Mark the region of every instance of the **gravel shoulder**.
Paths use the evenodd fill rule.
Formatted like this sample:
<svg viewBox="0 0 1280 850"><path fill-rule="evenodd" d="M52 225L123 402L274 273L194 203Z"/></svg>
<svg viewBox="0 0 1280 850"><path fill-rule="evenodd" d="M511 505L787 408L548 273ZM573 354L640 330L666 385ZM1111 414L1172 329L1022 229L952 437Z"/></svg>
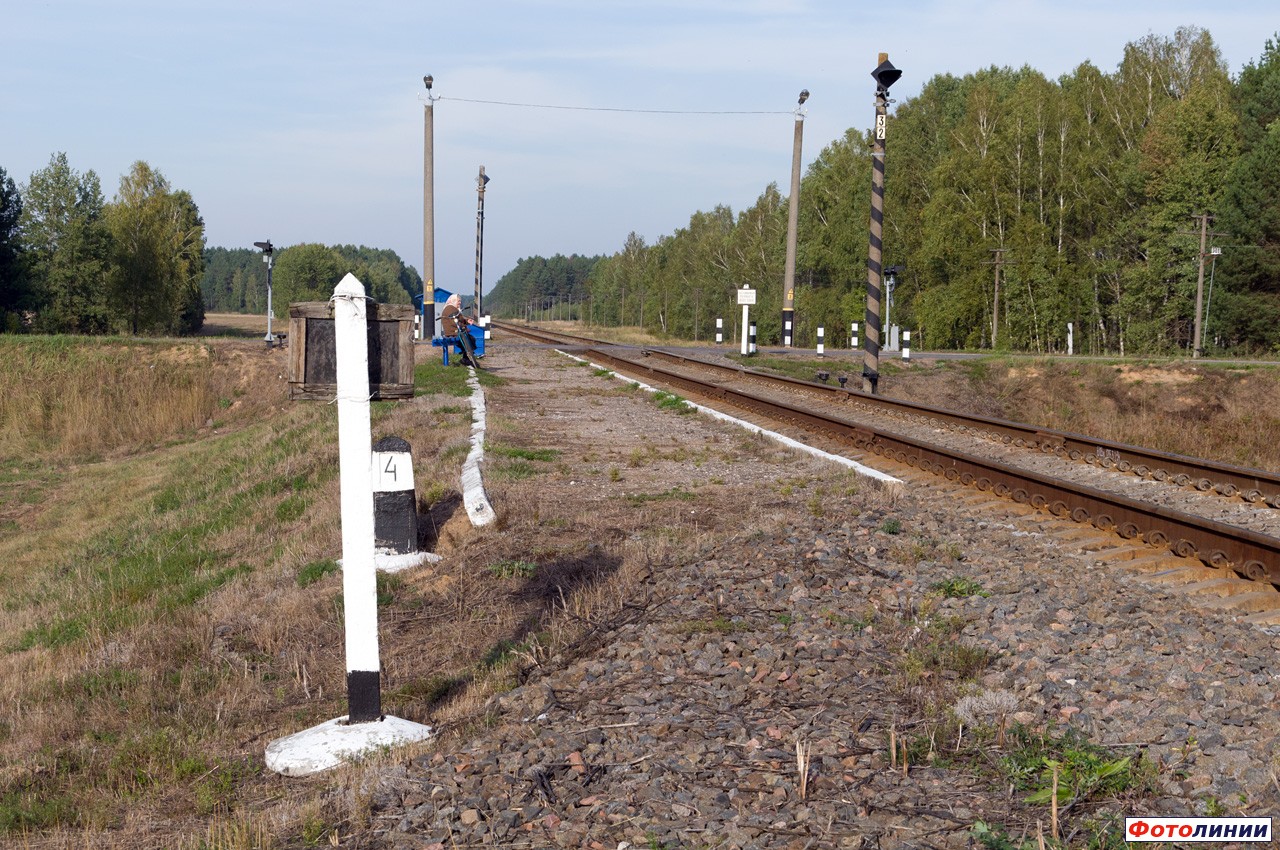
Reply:
<svg viewBox="0 0 1280 850"><path fill-rule="evenodd" d="M1051 781L1030 753L1035 739L1076 740L1135 766L1133 781L1123 790L1083 792L1060 812L1059 835L1068 847L1116 839L1114 818L1126 815L1272 815L1280 811L1280 734L1273 660L1280 638L1225 614L1194 613L1185 598L1081 552L1064 551L1025 523L980 513L918 485L891 492L832 465L704 417L665 410L644 394L540 346L496 340L484 365L508 381L485 392L494 442L560 451L556 465L533 477L485 477L499 527L456 536L445 559L551 561L572 550L581 564L608 565L589 583L539 577L495 586L494 593L561 595L555 616L590 621L589 638L548 657L531 651L519 687L491 698L470 724L455 723L428 751L383 772L373 799L373 827L353 847L969 847L978 822L1007 831L1014 842L1050 835L1051 810L1027 799ZM985 693L1010 695L1007 710L957 730L956 703ZM1025 782L1010 782L1009 762L1026 759Z"/></svg>

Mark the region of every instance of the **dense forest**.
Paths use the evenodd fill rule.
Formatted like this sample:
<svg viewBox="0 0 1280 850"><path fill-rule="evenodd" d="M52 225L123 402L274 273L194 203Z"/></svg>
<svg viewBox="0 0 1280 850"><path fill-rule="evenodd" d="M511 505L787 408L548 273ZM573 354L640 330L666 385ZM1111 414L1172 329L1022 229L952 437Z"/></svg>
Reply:
<svg viewBox="0 0 1280 850"><path fill-rule="evenodd" d="M64 153L57 153L21 187L0 166L0 332L175 335L193 334L203 326L205 311L266 312L266 269L260 252L248 249L205 248L204 222L189 192L174 189L160 172L140 160L121 179L114 200L106 203L95 171L75 172ZM357 275L372 298L385 303L410 303L423 290L420 276L393 251L360 246L304 244L277 250L273 279L274 312L283 318L291 301L328 299L336 281L349 271Z"/></svg>
<svg viewBox="0 0 1280 850"><path fill-rule="evenodd" d="M538 256L519 259L515 268L505 274L485 297L484 304L487 312L500 315L533 318L550 317L555 309L563 304L561 315L570 316L568 305L574 305L572 318L578 318L577 306L588 301L588 280L594 267L603 258L557 254L549 259Z"/></svg>
<svg viewBox="0 0 1280 850"><path fill-rule="evenodd" d="M161 173L140 160L121 178L114 200L106 203L96 172L75 172L64 153L55 153L46 167L35 172L21 190L4 168L0 167L0 332L175 334L193 333L203 325L204 313L199 290L205 242L203 220L189 192L173 189Z"/></svg>
<svg viewBox="0 0 1280 850"><path fill-rule="evenodd" d="M422 279L415 269L406 265L394 250L349 245L327 246L316 244L303 244L276 249L272 280L273 313L278 317L287 316L289 302L327 300L332 293L334 284L350 271L363 283L369 296L382 303L409 304L422 293ZM231 249L214 247L205 252L205 271L200 285L204 306L210 312L265 313L267 297L267 269L260 251L252 249Z"/></svg>
<svg viewBox="0 0 1280 850"><path fill-rule="evenodd" d="M1149 35L1127 45L1118 68L1107 74L1087 61L1055 81L1032 69L989 68L959 77L941 74L926 82L919 94L897 103L887 124L884 264L901 266L893 311L895 323L913 329L918 347L1063 351L1069 323L1074 323L1076 351L1127 354L1187 352L1192 344L1202 225L1209 233L1205 267L1205 350L1250 353L1280 351L1280 46L1274 38L1233 80L1208 31L1184 27L1171 36ZM691 214L688 225L649 244L632 232L619 251L595 264L588 285L591 316L599 323L640 325L659 334L707 339L718 317L735 322L734 289L747 283L758 290L761 340L779 341L788 199L770 184L751 207L736 213L724 205ZM797 344L809 345L822 324L830 341L846 340L850 322L864 320L871 187L870 138L862 129L851 129L824 148L803 177L800 193L796 300ZM526 298L501 302L508 315L517 315Z"/></svg>

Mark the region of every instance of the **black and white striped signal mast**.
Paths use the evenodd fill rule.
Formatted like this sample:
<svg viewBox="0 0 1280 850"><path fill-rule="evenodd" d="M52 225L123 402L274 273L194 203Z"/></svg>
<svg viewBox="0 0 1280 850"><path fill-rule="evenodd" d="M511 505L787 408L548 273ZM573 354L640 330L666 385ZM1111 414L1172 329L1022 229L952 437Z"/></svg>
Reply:
<svg viewBox="0 0 1280 850"><path fill-rule="evenodd" d="M273 346L275 341L272 331L272 320L273 316L272 293L273 246L270 240L254 242L255 247L263 251L263 259L267 266L267 330L265 338L268 347Z"/></svg>
<svg viewBox="0 0 1280 850"><path fill-rule="evenodd" d="M485 188L490 179L485 173L485 167L480 165L477 180L478 193L475 282L475 318L478 323L482 312L482 294L483 237L484 221L484 206Z"/></svg>
<svg viewBox="0 0 1280 850"><path fill-rule="evenodd" d="M903 74L889 62L887 53L880 53L878 65L872 73L877 85L875 104L875 130L872 157L872 199L870 223L870 247L869 251L863 379L863 392L873 393L877 391L879 375L878 369L881 338L881 308L883 211L888 90Z"/></svg>

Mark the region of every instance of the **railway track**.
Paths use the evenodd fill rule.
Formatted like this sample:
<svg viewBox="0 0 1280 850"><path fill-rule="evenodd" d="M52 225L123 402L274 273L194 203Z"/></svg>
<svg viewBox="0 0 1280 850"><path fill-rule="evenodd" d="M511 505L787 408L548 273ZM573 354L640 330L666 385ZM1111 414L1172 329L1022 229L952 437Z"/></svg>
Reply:
<svg viewBox="0 0 1280 850"><path fill-rule="evenodd" d="M642 376L646 382L671 387L832 437L858 452L885 458L983 492L1138 542L1255 580L1280 585L1280 538L1267 534L1073 481L894 430L881 424L883 419L927 421L935 428L976 436L1005 446L1081 462L1113 472L1187 488L1258 508L1280 506L1280 477L1264 472L995 419L973 416L872 395L831 385L788 378L688 357L669 350L609 345L596 340L496 322L498 330L580 349L579 353L622 374ZM876 414L874 424L851 415L856 407ZM805 398L779 398L782 393Z"/></svg>

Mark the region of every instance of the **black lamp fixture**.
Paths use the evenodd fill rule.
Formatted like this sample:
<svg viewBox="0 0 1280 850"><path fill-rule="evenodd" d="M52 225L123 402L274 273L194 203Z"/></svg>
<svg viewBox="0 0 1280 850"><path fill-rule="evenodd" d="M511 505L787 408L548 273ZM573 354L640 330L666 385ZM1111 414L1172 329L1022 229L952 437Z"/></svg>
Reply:
<svg viewBox="0 0 1280 850"><path fill-rule="evenodd" d="M809 97L809 92L807 89L803 89L799 95L798 101L798 105L802 105L806 102Z"/></svg>
<svg viewBox="0 0 1280 850"><path fill-rule="evenodd" d="M871 74L877 83L878 92L887 93L892 84L898 80L902 75L902 71L899 70L886 59L881 62Z"/></svg>

